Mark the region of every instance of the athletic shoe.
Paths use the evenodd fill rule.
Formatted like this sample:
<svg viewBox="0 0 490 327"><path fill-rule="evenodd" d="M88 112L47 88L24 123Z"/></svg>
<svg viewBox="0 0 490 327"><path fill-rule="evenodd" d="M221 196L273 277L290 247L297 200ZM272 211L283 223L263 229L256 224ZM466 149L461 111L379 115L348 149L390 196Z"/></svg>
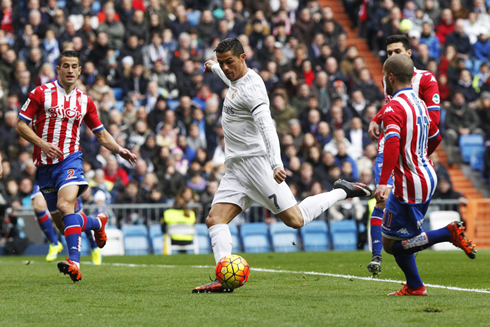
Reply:
<svg viewBox="0 0 490 327"><path fill-rule="evenodd" d="M233 292L233 289L224 287L218 280L215 280L207 284L197 287L192 290L192 293L229 293Z"/></svg>
<svg viewBox="0 0 490 327"><path fill-rule="evenodd" d="M464 222L460 221L455 221L447 225L448 230L449 230L451 235L450 242L457 247L461 248L466 254L470 259L475 259L477 252L474 245L471 241L467 239L464 232L465 228Z"/></svg>
<svg viewBox="0 0 490 327"><path fill-rule="evenodd" d="M79 268L74 262L67 258L67 262L59 262L57 266L60 272L66 275L67 274L69 275L73 282L77 282L81 280L82 276Z"/></svg>
<svg viewBox="0 0 490 327"><path fill-rule="evenodd" d="M367 268L370 273L372 273L374 278L379 277L381 274L381 268L382 258L380 255L376 255L374 256L373 256L371 261L368 265Z"/></svg>
<svg viewBox="0 0 490 327"><path fill-rule="evenodd" d="M427 296L427 291L424 285L417 289L413 289L409 288L406 284L401 284L404 286L401 290L391 293L388 294L388 296Z"/></svg>
<svg viewBox="0 0 490 327"><path fill-rule="evenodd" d="M53 242L49 246L49 251L46 257L46 261L51 262L57 259L58 253L59 253L63 250L63 246L60 241L56 246Z"/></svg>
<svg viewBox="0 0 490 327"><path fill-rule="evenodd" d="M340 179L336 181L335 180L334 186L333 184L334 189L343 189L347 194L347 198L362 197L369 197L373 196L374 193L366 184L362 183L353 183Z"/></svg>
<svg viewBox="0 0 490 327"><path fill-rule="evenodd" d="M100 229L96 231L94 231L94 235L95 241L97 245L99 248L103 248L105 245L107 241L107 236L105 230L105 225L106 227L108 216L104 213L102 213L97 216L98 219L100 219L102 225Z"/></svg>
<svg viewBox="0 0 490 327"><path fill-rule="evenodd" d="M92 263L95 265L101 265L102 260L101 253L99 248L94 248L96 249L92 249L91 253Z"/></svg>

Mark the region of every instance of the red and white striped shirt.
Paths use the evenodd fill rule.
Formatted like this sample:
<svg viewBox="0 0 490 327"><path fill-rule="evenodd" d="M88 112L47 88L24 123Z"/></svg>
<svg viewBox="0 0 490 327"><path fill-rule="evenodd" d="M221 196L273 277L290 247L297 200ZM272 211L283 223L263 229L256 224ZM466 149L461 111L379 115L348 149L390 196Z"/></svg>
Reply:
<svg viewBox="0 0 490 327"><path fill-rule="evenodd" d="M39 147L34 146L33 160L35 165L48 165L55 164L62 161L70 155L80 150L80 129L83 120L93 132L99 132L105 128L99 119L95 105L92 99L80 90L76 88L68 95L58 81L36 87L29 95L29 97L19 112L19 118L28 123L32 123L32 127L37 136L41 138L45 141L57 145L63 154L60 158L50 159Z"/></svg>
<svg viewBox="0 0 490 327"><path fill-rule="evenodd" d="M437 178L435 170L431 161L428 157L428 146L429 140L439 137L439 130L436 124L431 120L427 107L424 102L420 100L412 88L407 88L396 91L391 101L382 108L381 127L388 145L388 140L393 137L399 138L400 145L398 157L394 169L394 194L397 198L406 203L422 203L431 199L437 184ZM384 164L382 169L381 176L386 178L392 173L387 171L393 168ZM384 155L388 156L388 147ZM386 180L379 183L386 185Z"/></svg>
<svg viewBox="0 0 490 327"><path fill-rule="evenodd" d="M430 71L417 69L415 67L412 82L412 88L415 94L418 94L419 99L423 100L428 108L431 119L435 122L438 127L440 120L440 99L438 83L434 75ZM385 102L388 103L392 98L392 96L387 94L385 81L383 76L382 82L385 98ZM384 139L381 134L378 145L378 152L383 154L384 148ZM372 120L377 122L377 115ZM382 112L380 111L378 115Z"/></svg>

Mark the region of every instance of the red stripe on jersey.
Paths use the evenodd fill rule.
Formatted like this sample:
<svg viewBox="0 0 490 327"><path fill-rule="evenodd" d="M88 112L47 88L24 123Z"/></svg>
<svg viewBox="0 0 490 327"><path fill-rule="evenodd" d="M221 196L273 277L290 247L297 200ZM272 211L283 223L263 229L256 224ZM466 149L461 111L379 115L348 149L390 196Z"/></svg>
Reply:
<svg viewBox="0 0 490 327"><path fill-rule="evenodd" d="M47 113L46 113L48 120L47 122L48 126L46 141L49 143L52 143L55 133L55 129L56 119L57 113L55 112L50 112L51 109L55 109L56 112L56 108L58 105L58 92L54 91L44 96L50 96L51 98L51 104L50 108L44 108ZM44 163L49 164L47 165L53 164L53 159L47 157L46 162L42 161L43 165Z"/></svg>
<svg viewBox="0 0 490 327"><path fill-rule="evenodd" d="M432 163L428 158L427 152L430 120L428 111L424 102L419 99L411 89L405 89L400 92L387 104L382 109L383 113L382 124L386 134L388 125L390 131L397 130L392 126L397 125L401 128L400 139L400 143L399 158L394 170L394 193L397 198L407 203L421 203L430 199L435 188L437 178Z"/></svg>

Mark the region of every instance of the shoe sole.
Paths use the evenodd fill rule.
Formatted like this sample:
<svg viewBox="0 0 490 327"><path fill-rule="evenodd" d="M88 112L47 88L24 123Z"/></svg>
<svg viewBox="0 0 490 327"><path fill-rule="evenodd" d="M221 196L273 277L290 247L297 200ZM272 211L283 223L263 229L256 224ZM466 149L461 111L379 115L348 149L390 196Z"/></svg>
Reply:
<svg viewBox="0 0 490 327"><path fill-rule="evenodd" d="M73 282L77 282L81 280L83 278L76 279L76 276L73 276L68 270L70 267L70 265L64 262L60 262L57 264L58 270L59 268L60 273L62 273L66 275L69 275Z"/></svg>
<svg viewBox="0 0 490 327"><path fill-rule="evenodd" d="M470 241L470 245L471 243L473 247L471 252L469 253L468 253L462 248L458 246L457 246L453 243L456 247L461 248L470 259L475 259L476 257L477 250L474 248L474 243L473 245ZM455 223L453 224L457 226L455 227L459 229L463 228L466 228L465 223L461 221L453 222ZM461 234L465 239L467 239L464 230Z"/></svg>
<svg viewBox="0 0 490 327"><path fill-rule="evenodd" d="M373 277L376 278L380 276L381 274L381 264L380 264L376 262L371 262L367 267L368 271L373 274Z"/></svg>

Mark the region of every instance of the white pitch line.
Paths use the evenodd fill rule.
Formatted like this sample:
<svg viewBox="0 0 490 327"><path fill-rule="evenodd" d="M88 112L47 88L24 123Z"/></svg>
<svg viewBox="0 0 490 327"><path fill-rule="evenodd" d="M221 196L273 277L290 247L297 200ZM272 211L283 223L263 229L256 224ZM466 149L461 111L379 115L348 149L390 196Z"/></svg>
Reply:
<svg viewBox="0 0 490 327"><path fill-rule="evenodd" d="M317 272L307 272L284 270L280 270L260 268L251 268L252 271L262 272L281 273L296 274L311 275L332 277L336 278L351 279L379 282L396 283L404 283L404 281L400 281L388 279L380 279L369 277L364 277L349 275L338 274ZM445 289L454 291L469 292L490 294L490 290L480 289L473 289L449 286L440 285L434 284L425 284L425 286L435 288ZM137 264L115 263L104 263L104 265L108 265L126 267L131 267L135 268L142 267L169 268L185 267L186 266L168 265L159 265ZM206 269L214 269L214 266L198 265L193 265L195 266L190 266L191 268Z"/></svg>

